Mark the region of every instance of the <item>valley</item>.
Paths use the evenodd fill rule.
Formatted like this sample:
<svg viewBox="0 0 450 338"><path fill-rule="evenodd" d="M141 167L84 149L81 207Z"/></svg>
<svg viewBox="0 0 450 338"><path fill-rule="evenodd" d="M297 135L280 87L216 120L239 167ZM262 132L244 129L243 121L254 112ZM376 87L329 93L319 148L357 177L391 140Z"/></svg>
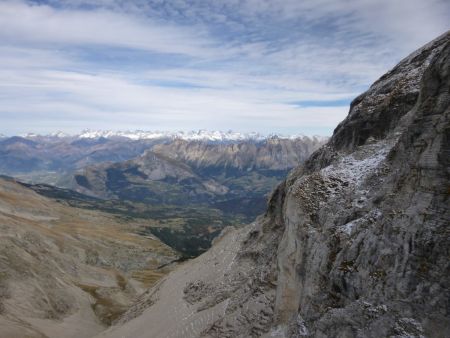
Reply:
<svg viewBox="0 0 450 338"><path fill-rule="evenodd" d="M203 139L173 138L164 135L153 138L124 137L113 134L107 138L101 133L86 133L79 136L48 136L12 137L0 141L0 156L3 160L1 169L4 174L11 175L38 193L74 207L96 210L100 210L132 219L146 219L148 225L142 230L142 234L153 234L187 258L195 257L209 248L212 240L227 225L241 226L252 221L265 210L268 195L290 169L302 162L315 150L325 142L326 138L311 137L283 138L233 134L224 134L217 141L217 134L201 134Z"/></svg>

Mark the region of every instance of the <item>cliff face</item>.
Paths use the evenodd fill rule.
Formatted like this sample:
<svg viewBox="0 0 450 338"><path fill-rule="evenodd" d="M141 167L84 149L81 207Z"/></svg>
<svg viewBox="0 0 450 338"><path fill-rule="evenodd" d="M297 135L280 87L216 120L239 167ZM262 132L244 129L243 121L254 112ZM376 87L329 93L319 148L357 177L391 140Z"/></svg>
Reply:
<svg viewBox="0 0 450 338"><path fill-rule="evenodd" d="M254 142L246 141L235 143L212 143L197 141L190 141L178 140L171 143L157 145L152 149L155 152L176 160L180 160L188 164L200 172L207 175L219 170L223 172L235 172L252 170L277 171L283 171L291 169L299 164L304 162L309 156L313 152L325 143L326 139L318 137L308 137L304 136L293 139L286 139L275 137L267 139L263 141Z"/></svg>
<svg viewBox="0 0 450 338"><path fill-rule="evenodd" d="M355 336L374 337L402 335L417 336L423 334L431 336L447 335L449 331L448 310L448 262L445 256L449 253L448 229L449 219L449 134L450 130L449 91L450 50L449 33L408 57L353 102L349 115L336 129L330 143L315 154L306 165L288 178L283 197L283 207L277 211L282 219L284 228L277 254L278 281L273 319L288 336L297 334L342 337Z"/></svg>
<svg viewBox="0 0 450 338"><path fill-rule="evenodd" d="M449 307L449 261L450 245L448 234L450 215L449 192L450 152L450 34L448 32L411 55L372 85L370 89L353 101L348 117L337 127L329 143L314 153L306 163L291 172L285 181L272 194L266 214L248 227L225 234L211 250L170 275L155 288L150 290L105 336L162 337L302 337L448 337L450 333Z"/></svg>

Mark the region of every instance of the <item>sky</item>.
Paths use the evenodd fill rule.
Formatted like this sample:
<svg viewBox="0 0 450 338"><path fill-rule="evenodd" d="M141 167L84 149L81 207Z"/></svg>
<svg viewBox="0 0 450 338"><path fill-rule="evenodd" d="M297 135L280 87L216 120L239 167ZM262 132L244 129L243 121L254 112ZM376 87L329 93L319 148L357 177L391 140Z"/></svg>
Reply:
<svg viewBox="0 0 450 338"><path fill-rule="evenodd" d="M0 134L11 135L33 132L44 134L58 131L77 133L84 129L121 130L231 130L242 132L319 135L331 135L334 127L347 115L350 101L407 55L450 28L450 0L228 0L66 0L28 1L0 0Z"/></svg>

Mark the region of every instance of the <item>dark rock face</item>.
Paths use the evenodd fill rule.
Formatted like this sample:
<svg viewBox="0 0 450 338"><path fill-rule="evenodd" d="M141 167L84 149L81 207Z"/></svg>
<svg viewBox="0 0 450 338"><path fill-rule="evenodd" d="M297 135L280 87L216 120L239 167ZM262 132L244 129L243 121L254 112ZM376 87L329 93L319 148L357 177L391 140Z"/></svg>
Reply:
<svg viewBox="0 0 450 338"><path fill-rule="evenodd" d="M350 112L348 116L344 121L340 123L336 129L331 143L335 149L351 149L355 146L363 145L369 137L380 139L386 137L389 132L398 124L401 117L411 110L416 103L419 95L419 90L421 77L417 76L417 72L422 73L427 66L430 58L435 51L434 47L441 42L436 41L429 47L409 57L401 62L393 69L382 77L371 86L370 90L357 97L351 104Z"/></svg>

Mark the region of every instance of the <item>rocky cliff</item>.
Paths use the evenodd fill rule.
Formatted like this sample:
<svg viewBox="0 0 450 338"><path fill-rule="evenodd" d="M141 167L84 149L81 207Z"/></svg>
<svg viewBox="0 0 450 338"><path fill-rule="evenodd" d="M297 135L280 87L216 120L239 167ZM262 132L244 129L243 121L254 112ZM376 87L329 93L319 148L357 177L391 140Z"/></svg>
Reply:
<svg viewBox="0 0 450 338"><path fill-rule="evenodd" d="M109 330L104 333L104 337L431 337L450 337L449 302L449 234L450 206L449 202L450 124L450 32L443 35L407 57L352 102L348 117L337 127L331 140L314 154L305 164L292 171L284 182L273 192L265 216L243 229L227 231L210 251L181 267L152 289Z"/></svg>
<svg viewBox="0 0 450 338"><path fill-rule="evenodd" d="M199 141L193 141L177 140L171 143L154 145L153 151L174 159L183 161L204 174L214 174L214 170L229 173L249 170L282 171L289 170L304 162L313 152L326 142L327 138L321 137L308 137L304 136L290 139L275 137L268 138L262 141L250 141L211 143Z"/></svg>

